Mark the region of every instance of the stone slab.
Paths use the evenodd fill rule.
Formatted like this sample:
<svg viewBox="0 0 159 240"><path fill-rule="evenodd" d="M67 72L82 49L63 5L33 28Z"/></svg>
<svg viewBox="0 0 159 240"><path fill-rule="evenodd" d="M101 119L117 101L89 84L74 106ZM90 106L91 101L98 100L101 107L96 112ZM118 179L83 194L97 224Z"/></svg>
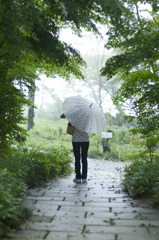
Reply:
<svg viewBox="0 0 159 240"><path fill-rule="evenodd" d="M40 196L28 196L26 201L31 201L29 200L36 201L63 201L64 199L64 197L58 197L60 198L54 197Z"/></svg>
<svg viewBox="0 0 159 240"><path fill-rule="evenodd" d="M130 221L119 219L121 220L114 220L114 224L117 226L130 227L128 226L135 227L145 227L149 228L149 227L153 228L154 227L158 227L159 230L159 221L157 220L141 220L143 219L137 220L139 219L129 220Z"/></svg>
<svg viewBox="0 0 159 240"><path fill-rule="evenodd" d="M44 239L45 235L46 237L47 231L42 231L28 230L24 230L22 231L20 230L16 232L16 235L11 239L14 240L25 240L23 239L28 240L32 240L30 239L39 240Z"/></svg>
<svg viewBox="0 0 159 240"><path fill-rule="evenodd" d="M108 220L103 219L87 218L83 218L67 217L58 217L56 215L52 222L54 224L62 224L79 225L85 225L102 226L109 226L113 223L112 222L109 218Z"/></svg>
<svg viewBox="0 0 159 240"><path fill-rule="evenodd" d="M69 217L82 218L82 220L85 216L85 211L65 211L59 210L61 211L57 211L54 215L56 217L57 215L57 217L61 216L65 217Z"/></svg>
<svg viewBox="0 0 159 240"><path fill-rule="evenodd" d="M62 240L135 240L133 239L142 240L158 240L158 235L149 235L141 234L139 235L135 233L131 234L118 234L120 235L115 234L97 233L93 233L75 234L70 234L64 233L50 232L47 237L46 240L55 240L53 239Z"/></svg>
<svg viewBox="0 0 159 240"><path fill-rule="evenodd" d="M148 236L149 234L149 238L152 235L158 235L159 237L159 228L157 227L148 227L150 228L142 227L134 227L116 226L97 226L87 225L85 229L84 233L100 233L119 234L117 235L124 234L131 234L136 233L136 234ZM139 238L136 239L140 240Z"/></svg>
<svg viewBox="0 0 159 240"><path fill-rule="evenodd" d="M47 237L46 240L55 240L53 239L62 240L114 240L114 236L113 236L110 234L84 234L86 233L82 234L78 233L79 234L75 233L77 234L72 233L68 234L69 233L54 232L50 232Z"/></svg>
<svg viewBox="0 0 159 240"><path fill-rule="evenodd" d="M81 233L83 229L83 225L73 224L74 225L64 224L57 224L49 223L37 222L39 223L35 222L26 222L28 223L24 224L21 226L22 230L30 230L39 231L37 230L42 231L52 231L69 232L77 232Z"/></svg>

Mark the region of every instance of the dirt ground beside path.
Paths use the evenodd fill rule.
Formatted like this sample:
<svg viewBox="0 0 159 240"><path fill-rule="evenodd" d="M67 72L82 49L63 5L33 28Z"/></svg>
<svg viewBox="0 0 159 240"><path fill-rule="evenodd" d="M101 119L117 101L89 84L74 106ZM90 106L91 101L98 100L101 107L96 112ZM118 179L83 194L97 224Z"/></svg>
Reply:
<svg viewBox="0 0 159 240"><path fill-rule="evenodd" d="M115 162L103 160L97 160L89 159L88 182L77 184L73 183L74 174L73 173L65 177L55 179L48 183L45 188L37 189L31 189L27 197L27 205L33 209L33 215L26 223L22 225L21 230L17 231L14 240L40 240L44 239L49 240L159 240L159 211L155 209L152 209L138 201L132 199L123 192L121 188L121 181L123 168L125 164L124 162Z"/></svg>

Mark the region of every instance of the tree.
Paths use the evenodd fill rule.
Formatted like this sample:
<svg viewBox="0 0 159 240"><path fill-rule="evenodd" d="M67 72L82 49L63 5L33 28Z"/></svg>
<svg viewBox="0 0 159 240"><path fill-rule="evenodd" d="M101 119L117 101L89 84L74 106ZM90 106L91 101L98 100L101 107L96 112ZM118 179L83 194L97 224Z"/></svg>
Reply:
<svg viewBox="0 0 159 240"><path fill-rule="evenodd" d="M112 77L114 78L110 80L112 81L107 81L107 77L102 77L100 73L101 68L103 67L106 60L107 59L114 54L112 51L107 51L104 49L104 45L106 41L105 37L103 36L99 36L95 34L91 33L83 32L83 39L81 44L84 48L81 48L81 55L85 62L86 62L86 66L83 67L82 70L84 77L83 81L74 78L74 75L70 78L71 80L69 85L74 92L77 92L79 95L81 90L82 93L82 89L87 91L87 93L85 93L87 97L91 97L93 99L98 103L101 108L104 108L106 104L107 104L111 97L113 97L116 91L119 87L121 85L121 81L122 81L118 76ZM89 43L89 45L86 49L85 44ZM75 39L73 43L77 44L77 40ZM78 42L80 45L80 40L79 42Z"/></svg>
<svg viewBox="0 0 159 240"><path fill-rule="evenodd" d="M10 146L9 146L8 142L12 143L14 141L19 142L23 142L26 138L26 133L24 129L19 125L19 123L23 124L26 123L25 119L23 116L23 106L29 102L25 99L23 94L20 90L13 86L10 80L11 79L1 79L0 84L0 102L1 100L0 109L0 138L1 144L0 149L0 153L8 153L9 151Z"/></svg>
<svg viewBox="0 0 159 240"><path fill-rule="evenodd" d="M129 1L125 0L123 2L123 9L121 21L117 22L111 22L111 26L108 32L109 39L106 45L107 48L117 48L122 50L122 52L112 57L106 62L105 66L102 70L102 75L110 78L119 73L124 81L121 88L117 93L115 98L115 102L121 102L125 105L125 102L130 102L133 115L134 116L130 119L137 118L138 124L137 130L146 138L150 138L159 127L159 99L158 95L159 87L159 47L159 41L158 28L159 20L158 16L159 10L159 4L157 0L138 1L134 0ZM146 11L147 15L143 15Z"/></svg>
<svg viewBox="0 0 159 240"><path fill-rule="evenodd" d="M102 109L104 100L106 100L108 96L113 97L115 92L119 87L121 83L120 84L120 80L117 75L111 79L108 83L106 75L105 77L101 76L100 71L102 67L103 67L106 60L113 55L113 53L108 51L105 51L104 46L106 39L99 37L95 36L95 39L93 48L91 52L86 53L82 55L84 60L86 61L86 68L83 67L83 71L82 72L85 77L84 81L90 90L92 96Z"/></svg>
<svg viewBox="0 0 159 240"><path fill-rule="evenodd" d="M85 1L81 0L77 1L71 0L38 0L22 0L0 0L0 23L1 27L0 32L0 80L3 84L2 89L7 89L7 91L1 91L1 107L4 113L1 116L1 121L4 125L0 125L0 131L1 147L5 144L9 145L8 141L13 140L21 142L25 138L20 138L19 136L24 134L24 129L18 126L23 122L23 116L22 109L25 104L31 104L26 93L34 88L33 79L37 79L39 71L51 76L57 74L68 79L70 74L73 74L77 77L82 78L80 68L84 63L78 51L59 39L60 30L67 27L71 28L75 33L80 35L82 28L98 32L98 23L107 23L107 17L110 15L112 19L119 19L121 13L120 4L116 5L117 0L111 1L93 0ZM9 128L6 120L6 116L13 120Z"/></svg>
<svg viewBox="0 0 159 240"><path fill-rule="evenodd" d="M28 115L27 130L28 130L32 129L34 125L34 105L32 104L30 104L28 110ZM30 89L29 92L29 99L33 104L34 102L35 96L35 86L31 91ZM34 87L35 85L35 80L33 80L33 81Z"/></svg>
<svg viewBox="0 0 159 240"><path fill-rule="evenodd" d="M60 116L62 111L62 102L61 100L56 93L54 88L46 86L47 85L43 85L42 88L43 94L45 90L45 96L47 96L51 97L53 103L47 105L47 110L49 113L50 118L55 120L59 119Z"/></svg>

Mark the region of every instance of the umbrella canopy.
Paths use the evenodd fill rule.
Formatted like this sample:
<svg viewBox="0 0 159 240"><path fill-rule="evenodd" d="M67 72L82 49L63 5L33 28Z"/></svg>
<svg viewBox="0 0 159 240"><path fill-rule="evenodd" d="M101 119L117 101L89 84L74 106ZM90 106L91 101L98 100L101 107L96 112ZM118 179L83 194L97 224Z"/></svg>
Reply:
<svg viewBox="0 0 159 240"><path fill-rule="evenodd" d="M83 132L91 133L93 134L101 132L104 128L106 123L105 117L101 109L97 104L86 98L84 98L79 95L78 96L74 96L66 98L62 105L64 115L73 126L79 130Z"/></svg>

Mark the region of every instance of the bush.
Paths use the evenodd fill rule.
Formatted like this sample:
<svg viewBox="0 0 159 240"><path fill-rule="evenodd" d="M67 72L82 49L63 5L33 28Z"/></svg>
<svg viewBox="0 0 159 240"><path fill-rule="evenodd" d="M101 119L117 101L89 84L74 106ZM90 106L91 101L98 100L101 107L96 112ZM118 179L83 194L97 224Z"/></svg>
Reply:
<svg viewBox="0 0 159 240"><path fill-rule="evenodd" d="M13 176L15 175L10 173L6 170L1 170L0 173L0 225L0 237L8 237L12 236L13 231L10 229L17 229L24 220L25 219L30 215L30 211L24 207L23 202L24 196L26 193L26 188L27 190L26 184L20 179Z"/></svg>
<svg viewBox="0 0 159 240"><path fill-rule="evenodd" d="M129 157L131 154L133 150L132 146L130 145L131 139L131 137L129 133L129 130L123 127L119 129L113 129L113 135L112 139L109 139L108 144L108 146L110 150L111 157L116 158L120 160L127 160L131 159Z"/></svg>
<svg viewBox="0 0 159 240"><path fill-rule="evenodd" d="M57 177L57 176L66 174L72 171L71 166L72 159L70 156L70 152L65 148L61 146L57 149L53 148L45 150L43 149L30 149L26 148L18 149L14 149L14 154L7 156L0 157L0 221L0 237L7 237L11 236L13 232L12 229L18 228L22 222L30 213L28 209L23 206L23 202L27 189L30 188L40 186L50 179Z"/></svg>
<svg viewBox="0 0 159 240"><path fill-rule="evenodd" d="M40 186L41 185L48 180L57 177L57 176L66 174L70 172L71 171L70 164L72 161L70 154L65 148L61 146L58 150L53 148L49 150L45 151L44 149L30 149L24 148L20 150L20 149L13 154L7 157L3 157L0 161L0 169L6 169L11 172L14 172L15 176L15 177L20 178L26 183L29 188L34 187Z"/></svg>
<svg viewBox="0 0 159 240"><path fill-rule="evenodd" d="M90 144L88 153L91 154L102 154L103 150L102 145L102 139L100 134L94 134L96 135L91 135L90 138Z"/></svg>
<svg viewBox="0 0 159 240"><path fill-rule="evenodd" d="M132 197L147 197L151 199L152 204L159 205L159 178L159 164L158 162L154 163L147 162L135 161L130 165L125 167L125 177L123 181L123 187L124 191L128 192Z"/></svg>

